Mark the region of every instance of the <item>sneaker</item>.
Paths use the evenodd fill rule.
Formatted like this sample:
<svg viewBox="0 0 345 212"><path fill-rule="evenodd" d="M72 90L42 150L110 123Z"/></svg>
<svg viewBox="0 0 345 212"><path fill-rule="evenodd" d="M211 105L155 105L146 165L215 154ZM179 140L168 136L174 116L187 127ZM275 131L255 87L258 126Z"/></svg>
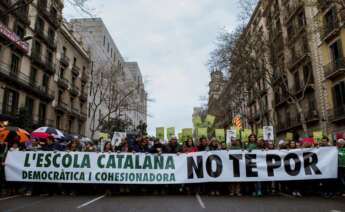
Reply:
<svg viewBox="0 0 345 212"><path fill-rule="evenodd" d="M214 196L215 194L215 192L213 191L209 193L211 194L209 195Z"/></svg>
<svg viewBox="0 0 345 212"><path fill-rule="evenodd" d="M345 193L344 193L340 196L345 197Z"/></svg>
<svg viewBox="0 0 345 212"><path fill-rule="evenodd" d="M240 193L235 194L239 197L241 197L243 195Z"/></svg>
<svg viewBox="0 0 345 212"><path fill-rule="evenodd" d="M293 197L297 196L297 193L296 192L292 192L292 196L295 196Z"/></svg>
<svg viewBox="0 0 345 212"><path fill-rule="evenodd" d="M220 196L220 192L218 191L216 191L215 194L216 196Z"/></svg>
<svg viewBox="0 0 345 212"><path fill-rule="evenodd" d="M302 197L301 193L300 192L296 192L296 196L298 197Z"/></svg>
<svg viewBox="0 0 345 212"><path fill-rule="evenodd" d="M234 193L229 193L229 196L234 196Z"/></svg>
<svg viewBox="0 0 345 212"><path fill-rule="evenodd" d="M27 197L31 197L32 196L32 192L30 191L29 191L25 193L26 198Z"/></svg>

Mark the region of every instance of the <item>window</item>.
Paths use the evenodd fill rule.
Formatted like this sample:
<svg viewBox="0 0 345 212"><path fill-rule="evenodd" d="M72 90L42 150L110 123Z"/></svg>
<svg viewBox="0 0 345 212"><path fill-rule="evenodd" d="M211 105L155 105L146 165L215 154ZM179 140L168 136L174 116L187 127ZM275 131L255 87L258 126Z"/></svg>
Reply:
<svg viewBox="0 0 345 212"><path fill-rule="evenodd" d="M30 98L32 97L27 96L26 99L25 105L27 110L28 110L28 115L29 113L32 117L32 115L34 111L34 99ZM31 116L30 118L32 118Z"/></svg>
<svg viewBox="0 0 345 212"><path fill-rule="evenodd" d="M74 68L75 67L77 62L76 56L75 58L74 56L73 63Z"/></svg>
<svg viewBox="0 0 345 212"><path fill-rule="evenodd" d="M64 78L64 74L65 70L62 66L60 69L59 77L63 79Z"/></svg>
<svg viewBox="0 0 345 212"><path fill-rule="evenodd" d="M16 54L12 54L11 65L11 72L16 73L18 73L19 69L20 58Z"/></svg>
<svg viewBox="0 0 345 212"><path fill-rule="evenodd" d="M288 38L291 39L294 35L294 30L292 22L289 22L287 26L287 30Z"/></svg>
<svg viewBox="0 0 345 212"><path fill-rule="evenodd" d="M61 117L62 116L56 116L56 128L60 129Z"/></svg>
<svg viewBox="0 0 345 212"><path fill-rule="evenodd" d="M305 18L305 14L303 10L302 12L299 13L297 17L298 17L298 27L300 27L300 28L305 26L306 22Z"/></svg>
<svg viewBox="0 0 345 212"><path fill-rule="evenodd" d="M49 51L47 51L47 61L46 61L48 65L52 65L53 61L53 52Z"/></svg>
<svg viewBox="0 0 345 212"><path fill-rule="evenodd" d="M38 17L37 16L36 25L36 30L40 31L44 31L44 22L42 18Z"/></svg>
<svg viewBox="0 0 345 212"><path fill-rule="evenodd" d="M74 81L76 81L76 77L74 76L72 76L72 85L75 85L76 82Z"/></svg>
<svg viewBox="0 0 345 212"><path fill-rule="evenodd" d="M342 41L338 40L337 41L332 44L331 44L329 48L330 48L331 57L333 61L334 62L335 62L340 59L342 58L342 51L341 42Z"/></svg>
<svg viewBox="0 0 345 212"><path fill-rule="evenodd" d="M303 66L303 74L304 82L307 83L313 83L314 81L313 75L312 71L311 64L306 64L308 65Z"/></svg>
<svg viewBox="0 0 345 212"><path fill-rule="evenodd" d="M331 9L325 14L324 19L324 24L326 32L330 32L335 26L336 21L337 23L337 19L336 10L334 6L332 9Z"/></svg>
<svg viewBox="0 0 345 212"><path fill-rule="evenodd" d="M345 81L343 81L337 84L333 87L333 99L335 107L336 108L343 107L344 104L345 106Z"/></svg>
<svg viewBox="0 0 345 212"><path fill-rule="evenodd" d="M25 31L24 27L20 26L22 25L17 24L15 28L15 33L22 39L23 39L25 35Z"/></svg>
<svg viewBox="0 0 345 212"><path fill-rule="evenodd" d="M4 109L3 113L7 114L11 114L15 115L18 109L18 101L19 95L16 91L8 89L5 90L4 99Z"/></svg>
<svg viewBox="0 0 345 212"><path fill-rule="evenodd" d="M63 94L63 92L64 91L60 90L58 92L58 103L61 103Z"/></svg>
<svg viewBox="0 0 345 212"><path fill-rule="evenodd" d="M63 47L62 52L62 56L65 57L66 57L67 51L66 47Z"/></svg>
<svg viewBox="0 0 345 212"><path fill-rule="evenodd" d="M39 108L39 122L41 123L45 123L46 115L46 104L40 103Z"/></svg>
<svg viewBox="0 0 345 212"><path fill-rule="evenodd" d="M33 67L31 68L30 77L30 84L35 85L36 83L37 69Z"/></svg>
<svg viewBox="0 0 345 212"><path fill-rule="evenodd" d="M49 28L48 33L48 37L51 42L54 42L55 36L55 31L51 28Z"/></svg>
<svg viewBox="0 0 345 212"><path fill-rule="evenodd" d="M104 35L103 40L103 46L105 46L106 37Z"/></svg>
<svg viewBox="0 0 345 212"><path fill-rule="evenodd" d="M312 112L316 110L315 103L316 105L315 100L315 99L314 95L309 95L308 98L309 113L314 113Z"/></svg>
<svg viewBox="0 0 345 212"><path fill-rule="evenodd" d="M33 51L35 55L40 56L41 54L41 50L42 48L41 43L36 40L35 40L34 44L34 48Z"/></svg>
<svg viewBox="0 0 345 212"><path fill-rule="evenodd" d="M296 90L296 92L300 90L300 80L299 73L297 70L294 74L295 92Z"/></svg>
<svg viewBox="0 0 345 212"><path fill-rule="evenodd" d="M47 93L49 86L49 75L45 74L43 75L42 86L45 90Z"/></svg>

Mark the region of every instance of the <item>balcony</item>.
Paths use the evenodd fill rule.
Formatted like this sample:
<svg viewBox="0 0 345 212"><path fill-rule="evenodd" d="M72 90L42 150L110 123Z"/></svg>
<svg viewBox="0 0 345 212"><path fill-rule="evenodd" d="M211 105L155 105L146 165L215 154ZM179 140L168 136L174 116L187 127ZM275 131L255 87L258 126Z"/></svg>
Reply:
<svg viewBox="0 0 345 212"><path fill-rule="evenodd" d="M31 62L36 65L40 67L40 68L44 68L45 66L46 65L42 56L41 53L37 52L39 51L33 50L32 49L31 56Z"/></svg>
<svg viewBox="0 0 345 212"><path fill-rule="evenodd" d="M0 102L0 120L8 121L16 119L16 118L19 113L19 108L17 107L6 108L4 104L5 103Z"/></svg>
<svg viewBox="0 0 345 212"><path fill-rule="evenodd" d="M284 22L287 23L291 21L292 17L294 17L295 14L302 9L304 5L303 1L293 2L292 1L287 4L286 5L285 9Z"/></svg>
<svg viewBox="0 0 345 212"><path fill-rule="evenodd" d="M81 102L86 102L88 98L87 92L84 91L83 90L80 94L79 98Z"/></svg>
<svg viewBox="0 0 345 212"><path fill-rule="evenodd" d="M79 76L80 70L80 68L78 66L74 65L72 67L72 74L76 75L74 76Z"/></svg>
<svg viewBox="0 0 345 212"><path fill-rule="evenodd" d="M69 112L69 108L67 104L68 103L66 103L61 100L59 101L58 101L56 106L55 109L60 112L65 113L65 112Z"/></svg>
<svg viewBox="0 0 345 212"><path fill-rule="evenodd" d="M83 72L81 78L82 82L87 83L89 79L89 77L87 73Z"/></svg>
<svg viewBox="0 0 345 212"><path fill-rule="evenodd" d="M69 90L71 95L76 97L77 96L79 95L79 89L76 85L72 84L71 85L70 90Z"/></svg>
<svg viewBox="0 0 345 212"><path fill-rule="evenodd" d="M53 92L47 88L42 86L38 81L31 80L30 77L21 72L17 73L11 72L9 66L4 64L1 64L0 69L0 80L8 83L14 86L18 89L24 90L26 92L36 96L42 99L42 100L50 102L54 99L54 92Z"/></svg>
<svg viewBox="0 0 345 212"><path fill-rule="evenodd" d="M335 123L339 122L343 123L343 122L345 119L345 105L339 105L341 106L336 106L334 109L328 110L328 114L329 120L330 122Z"/></svg>
<svg viewBox="0 0 345 212"><path fill-rule="evenodd" d="M336 36L339 35L340 29L340 24L338 19L336 18L332 18L334 19L328 22L329 23L324 23L324 25L321 30L321 40L327 42L331 40Z"/></svg>
<svg viewBox="0 0 345 212"><path fill-rule="evenodd" d="M317 2L318 10L321 12L325 11L327 9L331 6L334 1L335 0L318 0Z"/></svg>
<svg viewBox="0 0 345 212"><path fill-rule="evenodd" d="M60 62L63 66L68 67L70 62L69 58L67 56L63 55L61 55Z"/></svg>
<svg viewBox="0 0 345 212"><path fill-rule="evenodd" d="M324 70L325 78L327 79L331 79L336 77L345 73L345 58L341 58L337 60L325 66L324 65Z"/></svg>
<svg viewBox="0 0 345 212"><path fill-rule="evenodd" d="M76 108L72 106L71 109L71 115L75 117L79 117L80 116L79 109Z"/></svg>
<svg viewBox="0 0 345 212"><path fill-rule="evenodd" d="M307 50L305 50L297 54L292 54L290 60L290 61L288 65L289 70L291 71L295 69L305 61L308 59L309 59L309 51Z"/></svg>
<svg viewBox="0 0 345 212"><path fill-rule="evenodd" d="M69 81L66 79L62 77L59 77L57 83L60 88L67 89L69 85Z"/></svg>

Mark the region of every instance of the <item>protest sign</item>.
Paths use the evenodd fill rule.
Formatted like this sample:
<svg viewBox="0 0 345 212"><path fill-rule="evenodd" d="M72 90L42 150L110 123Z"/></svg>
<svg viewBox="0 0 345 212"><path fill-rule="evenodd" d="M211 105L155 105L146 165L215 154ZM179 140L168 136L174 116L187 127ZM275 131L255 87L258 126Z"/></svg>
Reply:
<svg viewBox="0 0 345 212"><path fill-rule="evenodd" d="M102 140L108 140L109 138L108 133L100 132L99 134L99 138L102 138Z"/></svg>
<svg viewBox="0 0 345 212"><path fill-rule="evenodd" d="M215 120L215 116L208 114L205 119L204 124L208 127L214 126L213 125Z"/></svg>
<svg viewBox="0 0 345 212"><path fill-rule="evenodd" d="M203 137L207 138L208 134L207 132L207 128L198 128L197 131L197 137L199 138Z"/></svg>
<svg viewBox="0 0 345 212"><path fill-rule="evenodd" d="M173 154L164 154L160 155L139 153L106 153L84 152L52 152L34 151L30 152L14 151L9 151L5 163L6 180L17 182L81 183L104 184L179 184L216 182L247 182L270 181L312 180L337 178L338 160L338 151L336 147L325 147L310 149L295 149L287 151L271 150L266 151L254 150L250 152L239 150L201 152L177 155Z"/></svg>
<svg viewBox="0 0 345 212"><path fill-rule="evenodd" d="M264 132L262 128L259 128L257 132L257 137L259 138L263 138L264 136Z"/></svg>
<svg viewBox="0 0 345 212"><path fill-rule="evenodd" d="M273 141L274 139L274 135L273 126L264 126L263 129L263 139L267 141Z"/></svg>
<svg viewBox="0 0 345 212"><path fill-rule="evenodd" d="M287 133L286 134L286 141L292 141L293 139L293 133L289 132Z"/></svg>
<svg viewBox="0 0 345 212"><path fill-rule="evenodd" d="M120 145L122 140L125 138L126 138L126 133L124 132L114 132L111 143L112 143L113 147L115 144L115 146L119 146Z"/></svg>
<svg viewBox="0 0 345 212"><path fill-rule="evenodd" d="M169 141L173 135L174 137L175 135L175 128L173 127L169 127L171 128L167 128L167 137Z"/></svg>
<svg viewBox="0 0 345 212"><path fill-rule="evenodd" d="M165 129L164 127L158 127L160 128L156 128L156 138L157 138L163 141L165 137L165 131L164 133Z"/></svg>
<svg viewBox="0 0 345 212"><path fill-rule="evenodd" d="M225 130L223 129L216 129L215 132L216 137L219 142L224 142L225 140Z"/></svg>
<svg viewBox="0 0 345 212"><path fill-rule="evenodd" d="M191 138L193 138L193 129L191 128L184 128L183 130L182 128L182 133L184 138L186 139Z"/></svg>
<svg viewBox="0 0 345 212"><path fill-rule="evenodd" d="M321 142L323 135L322 131L317 131L313 132L313 137L316 142L319 143Z"/></svg>
<svg viewBox="0 0 345 212"><path fill-rule="evenodd" d="M198 128L201 127L202 123L201 117L197 115L195 116L193 116L193 124L194 128Z"/></svg>
<svg viewBox="0 0 345 212"><path fill-rule="evenodd" d="M228 129L226 132L226 142L227 144L231 143L231 140L236 139L236 129L232 127L233 128Z"/></svg>
<svg viewBox="0 0 345 212"><path fill-rule="evenodd" d="M244 129L242 133L242 140L246 142L248 142L248 138L252 133L251 129L247 129L249 128L245 129Z"/></svg>

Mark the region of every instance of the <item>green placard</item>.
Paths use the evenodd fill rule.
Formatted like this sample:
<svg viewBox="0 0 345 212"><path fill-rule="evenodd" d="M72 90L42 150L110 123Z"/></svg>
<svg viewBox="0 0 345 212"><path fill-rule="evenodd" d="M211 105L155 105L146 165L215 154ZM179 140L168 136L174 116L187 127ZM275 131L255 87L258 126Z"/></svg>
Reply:
<svg viewBox="0 0 345 212"><path fill-rule="evenodd" d="M289 132L287 133L286 134L286 141L292 141L293 139L293 133Z"/></svg>
<svg viewBox="0 0 345 212"><path fill-rule="evenodd" d="M185 128L181 130L183 131L182 132L184 139L193 138L193 129L191 128Z"/></svg>
<svg viewBox="0 0 345 212"><path fill-rule="evenodd" d="M263 138L264 137L263 134L263 129L261 128L259 128L257 134L258 139L259 138Z"/></svg>
<svg viewBox="0 0 345 212"><path fill-rule="evenodd" d="M313 137L316 142L319 143L321 142L323 135L322 131L317 131L313 132Z"/></svg>
<svg viewBox="0 0 345 212"><path fill-rule="evenodd" d="M223 129L216 129L215 132L216 138L217 138L219 142L225 142L225 130Z"/></svg>
<svg viewBox="0 0 345 212"><path fill-rule="evenodd" d="M208 134L207 132L207 128L198 128L197 131L197 136L198 138L205 137L207 138Z"/></svg>
<svg viewBox="0 0 345 212"><path fill-rule="evenodd" d="M167 128L167 138L170 140L172 136L175 136L175 128L173 127L169 127L171 128Z"/></svg>
<svg viewBox="0 0 345 212"><path fill-rule="evenodd" d="M246 129L243 130L242 135L242 140L246 142L248 142L248 138L252 133L251 129L246 128Z"/></svg>
<svg viewBox="0 0 345 212"><path fill-rule="evenodd" d="M202 121L200 116L193 116L193 124L194 128L198 128L202 126Z"/></svg>
<svg viewBox="0 0 345 212"><path fill-rule="evenodd" d="M161 139L159 140L164 140L165 135L164 132L165 128L163 127L158 127L160 128L156 128L156 138Z"/></svg>
<svg viewBox="0 0 345 212"><path fill-rule="evenodd" d="M209 127L213 126L215 120L215 116L208 114L206 117L205 122L204 120L205 125Z"/></svg>
<svg viewBox="0 0 345 212"><path fill-rule="evenodd" d="M345 148L339 148L338 151L339 162L338 165L340 167L345 167Z"/></svg>
<svg viewBox="0 0 345 212"><path fill-rule="evenodd" d="M241 139L241 133L242 133L240 128L235 127L236 133L236 139Z"/></svg>

